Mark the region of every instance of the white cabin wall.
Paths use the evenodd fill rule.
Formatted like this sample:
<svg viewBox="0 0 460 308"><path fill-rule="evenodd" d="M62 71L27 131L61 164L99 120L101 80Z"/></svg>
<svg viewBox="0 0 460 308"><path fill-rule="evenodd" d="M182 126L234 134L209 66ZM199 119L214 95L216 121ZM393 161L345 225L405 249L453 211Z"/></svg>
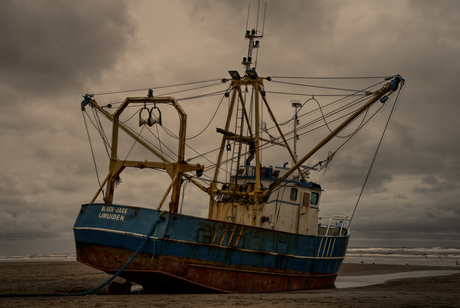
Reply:
<svg viewBox="0 0 460 308"><path fill-rule="evenodd" d="M271 194L269 198L267 203L262 210L262 215L265 216L270 217L270 227L276 230L295 233L297 228L298 205L296 205L297 201L290 200L291 189L295 187L294 185L290 185L279 189ZM268 226L266 222L263 226L264 227Z"/></svg>
<svg viewBox="0 0 460 308"><path fill-rule="evenodd" d="M251 225L252 221L251 222L252 214L252 205L247 206L239 204L234 204L234 208L236 208L235 219L235 223L247 225Z"/></svg>
<svg viewBox="0 0 460 308"><path fill-rule="evenodd" d="M318 235L318 214L319 210L318 207L319 203L316 205L311 204L310 201L312 191L304 191L302 195L301 205L300 206L299 233L303 234L312 235ZM318 193L320 192L315 192Z"/></svg>
<svg viewBox="0 0 460 308"><path fill-rule="evenodd" d="M313 235L318 235L318 215L321 192L318 190L300 186L293 184L289 184L272 193L266 204L259 204L259 208L255 224L258 227L293 233ZM213 204L212 219L246 225L252 225L253 204L242 204L230 202L217 202ZM310 198L313 192L318 195L318 204L311 204ZM291 197L291 192L293 188L298 190L294 201ZM269 183L264 183L264 187L268 187Z"/></svg>
<svg viewBox="0 0 460 308"><path fill-rule="evenodd" d="M247 206L236 203L224 202L220 202L218 203L214 203L213 208L212 215L211 219L222 221L226 221L246 225L251 225L252 206Z"/></svg>
<svg viewBox="0 0 460 308"><path fill-rule="evenodd" d="M311 193L316 193L320 195L320 191L308 188L291 185L279 190L271 195L268 201L261 210L260 217L264 216L269 217L270 222L260 223L260 226L266 228L272 228L281 231L303 234L314 235L318 235L318 219L319 203L315 205L310 204L310 199ZM291 188L297 188L297 196L296 200L291 200Z"/></svg>

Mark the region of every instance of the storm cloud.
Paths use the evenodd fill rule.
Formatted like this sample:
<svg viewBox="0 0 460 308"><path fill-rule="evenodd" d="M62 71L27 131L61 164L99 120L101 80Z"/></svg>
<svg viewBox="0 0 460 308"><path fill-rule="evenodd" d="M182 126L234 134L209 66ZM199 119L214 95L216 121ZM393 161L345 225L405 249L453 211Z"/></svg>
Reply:
<svg viewBox="0 0 460 308"><path fill-rule="evenodd" d="M47 251L64 252L73 249L72 226L80 205L89 201L97 188L93 163L79 104L84 94L153 87L159 85L227 77L227 71L241 68L241 60L247 53L247 43L244 39L250 1L76 1L0 1L0 91L2 95L0 106L0 168L2 172L0 183L0 255L43 251L36 243L47 243ZM460 15L460 3L456 1L270 1L267 5L263 38L257 56L257 70L262 76L389 76L400 73L406 81L401 99L390 122L356 212L352 226L359 236L457 240L460 233L460 190L460 131L458 122L460 89L456 84L460 78L460 28L455 26ZM391 108L386 108L376 120L339 151L326 172L312 173L312 179L319 181L324 189L321 213L336 211L352 214ZM145 190L162 195L166 181L151 178L149 174L136 171L127 175L120 187L120 203L155 207ZM189 116L189 136L199 133L211 117L219 102L201 100L198 107L184 100L183 106ZM209 140L220 142L215 130L223 116L219 113L209 129L195 140L194 149L204 153L216 147ZM204 216L207 209L206 195L190 187L186 213ZM293 116L289 103L298 96L282 98L276 95L269 97L282 122ZM251 2L248 27L262 30L264 4L256 26L257 1ZM101 104L122 100L123 96L96 96ZM319 152L314 161L322 160L337 142ZM304 153L314 142L307 137L299 146ZM107 162L103 160L97 162L101 172L106 172ZM105 155L105 148L94 147L95 153ZM275 89L277 84L266 82L267 91ZM319 104L326 104L327 100L318 96ZM134 147L133 154L141 154L140 149ZM197 156L192 150L187 157Z"/></svg>

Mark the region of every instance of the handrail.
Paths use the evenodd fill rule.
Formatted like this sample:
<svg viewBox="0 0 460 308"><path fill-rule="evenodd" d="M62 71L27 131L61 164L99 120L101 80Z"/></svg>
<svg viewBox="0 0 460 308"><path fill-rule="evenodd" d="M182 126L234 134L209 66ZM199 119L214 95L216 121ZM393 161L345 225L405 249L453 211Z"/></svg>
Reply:
<svg viewBox="0 0 460 308"><path fill-rule="evenodd" d="M340 222L340 229L339 236L342 236L343 229L345 229L349 230L348 227L350 219L347 215L331 215L333 216L319 217L318 218L319 222L320 220L320 226L321 224L322 219L326 219L330 220L327 223L327 228L324 236L328 236L331 225L333 220L339 220Z"/></svg>

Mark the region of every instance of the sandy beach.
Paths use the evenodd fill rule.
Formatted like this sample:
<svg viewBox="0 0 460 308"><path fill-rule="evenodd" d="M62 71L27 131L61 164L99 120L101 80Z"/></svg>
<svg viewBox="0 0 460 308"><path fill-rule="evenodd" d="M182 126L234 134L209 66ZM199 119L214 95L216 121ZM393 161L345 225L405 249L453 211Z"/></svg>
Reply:
<svg viewBox="0 0 460 308"><path fill-rule="evenodd" d="M397 307L460 307L460 273L454 275L402 279L389 281L383 284L363 287L319 290L261 294L225 294L167 295L149 294L107 295L107 287L93 295L56 297L0 297L0 307L164 307L230 307L234 306L255 307ZM85 292L99 285L111 276L75 261L69 262L0 262L0 294L11 294L58 293L67 294ZM437 270L460 270L460 267L440 267L401 265L358 264L343 264L339 277L374 275L414 271ZM118 282L125 282L121 278Z"/></svg>

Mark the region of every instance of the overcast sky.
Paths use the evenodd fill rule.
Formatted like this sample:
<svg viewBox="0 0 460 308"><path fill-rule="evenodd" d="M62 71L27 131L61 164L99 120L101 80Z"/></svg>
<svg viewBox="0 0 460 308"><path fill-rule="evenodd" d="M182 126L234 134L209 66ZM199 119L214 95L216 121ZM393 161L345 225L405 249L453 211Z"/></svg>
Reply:
<svg viewBox="0 0 460 308"><path fill-rule="evenodd" d="M0 91L1 95L0 114L0 255L55 252L72 252L74 248L72 228L81 204L88 203L97 189L97 181L80 106L83 94L151 87L228 77L227 71L236 69L243 72L240 62L247 52L247 42L244 38L249 1L174 0L170 1L54 1L50 0L10 1L0 0ZM460 142L459 117L460 77L460 1L267 1L265 33L258 56L258 71L260 76L387 76L401 74L406 81L404 93L392 119L366 188L361 199L353 224L355 246L364 238L380 238L388 246L395 239L401 244L457 246L460 239ZM312 174L312 178L319 181L325 190L322 201L322 212L340 211L351 215L386 119L382 118L338 153L326 173ZM120 203L153 207L151 193L162 193L169 181L152 179L149 173L135 171L126 177L120 187ZM214 101L205 100L197 105L181 103L189 116L189 136L197 134L212 115L220 99L216 96ZM205 217L207 209L207 195L190 188L186 213ZM215 148L221 139L214 131L219 124L218 118L195 146L204 151ZM278 119L285 120L292 116L291 99L309 99L288 97ZM101 104L121 100L131 92L115 97L107 96L95 97ZM257 1L253 0L249 28L255 27ZM108 162L99 164L100 177L104 178ZM94 151L105 154L101 146ZM275 96L275 103L281 104L280 98ZM271 83L265 82L269 92Z"/></svg>

